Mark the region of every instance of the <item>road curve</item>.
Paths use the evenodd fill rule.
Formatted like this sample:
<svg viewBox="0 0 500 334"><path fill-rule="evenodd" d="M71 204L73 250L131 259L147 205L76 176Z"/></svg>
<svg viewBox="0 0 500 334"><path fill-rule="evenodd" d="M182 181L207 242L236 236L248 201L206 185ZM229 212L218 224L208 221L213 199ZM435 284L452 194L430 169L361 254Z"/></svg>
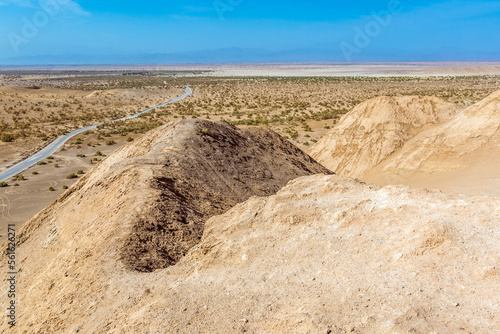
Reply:
<svg viewBox="0 0 500 334"><path fill-rule="evenodd" d="M95 125L89 126L79 129L60 137L40 151L28 158L0 173L0 182L5 181L13 176L17 175L44 159L55 153L60 148L71 138L83 132L94 129L105 123L100 123ZM185 94L181 96L177 97L170 101L140 112L136 114L112 121L113 122L129 120L139 117L139 116L156 109L179 101L187 97L192 94L191 88L187 86Z"/></svg>

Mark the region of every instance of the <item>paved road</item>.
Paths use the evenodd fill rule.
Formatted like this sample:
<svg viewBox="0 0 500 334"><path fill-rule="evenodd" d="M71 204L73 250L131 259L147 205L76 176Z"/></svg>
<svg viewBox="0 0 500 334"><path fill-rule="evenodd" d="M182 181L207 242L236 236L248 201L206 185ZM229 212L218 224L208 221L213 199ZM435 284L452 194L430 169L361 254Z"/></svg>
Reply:
<svg viewBox="0 0 500 334"><path fill-rule="evenodd" d="M30 167L53 154L60 148L71 138L83 132L94 129L105 123L101 123L94 125L85 127L72 132L60 137L43 149L30 157L15 165L0 174L0 182L19 174ZM119 121L123 121L136 118L155 109L177 102L187 97L193 93L190 87L186 87L186 91L183 95L163 104L153 107L133 115L112 121L114 122Z"/></svg>

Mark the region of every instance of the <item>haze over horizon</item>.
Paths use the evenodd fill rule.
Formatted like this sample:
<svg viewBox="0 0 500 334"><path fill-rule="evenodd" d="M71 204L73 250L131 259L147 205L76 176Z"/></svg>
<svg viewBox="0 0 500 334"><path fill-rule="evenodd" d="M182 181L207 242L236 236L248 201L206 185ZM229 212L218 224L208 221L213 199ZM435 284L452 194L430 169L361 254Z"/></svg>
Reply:
<svg viewBox="0 0 500 334"><path fill-rule="evenodd" d="M0 65L95 64L182 63L333 62L475 61L500 61L500 37L496 32L500 30L500 1L486 1L450 0L437 2L403 0L346 2L337 4L312 1L305 3L297 1L197 0L186 3L177 1L169 3L157 1L138 2L55 0L0 0Z"/></svg>

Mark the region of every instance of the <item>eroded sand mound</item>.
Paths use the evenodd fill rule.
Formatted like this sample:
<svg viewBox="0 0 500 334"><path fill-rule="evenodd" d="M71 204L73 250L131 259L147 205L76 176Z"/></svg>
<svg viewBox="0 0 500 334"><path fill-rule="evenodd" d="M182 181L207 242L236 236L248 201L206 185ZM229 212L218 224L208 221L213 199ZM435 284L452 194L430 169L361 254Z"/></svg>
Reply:
<svg viewBox="0 0 500 334"><path fill-rule="evenodd" d="M367 182L381 185L394 184L404 184L417 187L438 188L450 193L462 193L476 195L492 195L500 198L500 92L496 92L477 104L466 109L450 120L420 133L413 138L407 141L401 149L364 175L362 179Z"/></svg>
<svg viewBox="0 0 500 334"><path fill-rule="evenodd" d="M500 109L500 91L491 95L481 102L466 109L452 120L418 136L408 143L400 153L392 159L386 168L406 170L448 170L462 168L468 165L469 154L490 145L497 148L497 153L500 153Z"/></svg>
<svg viewBox="0 0 500 334"><path fill-rule="evenodd" d="M331 170L339 174L356 178L362 177L365 173L391 155L407 141L418 133L430 127L453 117L460 110L458 106L435 97L406 96L404 97L380 97L363 102L343 117L331 132L316 143L308 152L315 159Z"/></svg>
<svg viewBox="0 0 500 334"><path fill-rule="evenodd" d="M215 123L206 121L185 120L155 130L114 154L93 170L69 192L27 225L23 238L30 234L29 230L39 225L46 226L52 225L55 231L73 226L78 229L80 224L108 225L111 219L121 224L119 231L115 231L114 237L121 240L111 242L120 252L120 259L130 268L141 271L149 271L175 264L202 236L204 223L207 218L223 212L254 195L263 196L274 194L291 180L300 176L329 172L297 148L275 133L265 129L254 129L242 130L224 122Z"/></svg>
<svg viewBox="0 0 500 334"><path fill-rule="evenodd" d="M98 179L95 171L67 198L30 222L22 234L22 243L18 250L22 266L19 283L20 299L19 333L235 333L239 332L262 333L495 333L500 331L500 200L449 195L404 187L378 188L335 176L318 175L294 180L276 195L265 198L253 198L208 221L202 241L174 266L149 273L128 270L118 259L117 243L130 230L130 216L147 212L145 204L159 197L149 191L148 180L154 173L143 160L142 170L134 164L113 167L131 178L125 179L114 176ZM107 184L108 197L101 196L97 183ZM132 158L135 154L124 149L119 154ZM135 182L134 190L126 191L128 182ZM136 196L137 191L150 197ZM95 206L91 211L88 204L92 202ZM3 319L2 330L7 328Z"/></svg>

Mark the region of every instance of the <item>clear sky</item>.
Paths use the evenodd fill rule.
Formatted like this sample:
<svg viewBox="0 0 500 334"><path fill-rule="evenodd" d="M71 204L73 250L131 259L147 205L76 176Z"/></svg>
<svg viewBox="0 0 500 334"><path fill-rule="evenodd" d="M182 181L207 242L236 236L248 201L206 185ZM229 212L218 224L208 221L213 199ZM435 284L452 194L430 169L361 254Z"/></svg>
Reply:
<svg viewBox="0 0 500 334"><path fill-rule="evenodd" d="M132 62L199 62L297 61L301 62L388 61L500 61L500 1L447 0L443 1L405 0L367 1L225 0L161 1L153 0L136 1L98 0L0 0L0 64L24 61L38 63L59 61L63 63Z"/></svg>

